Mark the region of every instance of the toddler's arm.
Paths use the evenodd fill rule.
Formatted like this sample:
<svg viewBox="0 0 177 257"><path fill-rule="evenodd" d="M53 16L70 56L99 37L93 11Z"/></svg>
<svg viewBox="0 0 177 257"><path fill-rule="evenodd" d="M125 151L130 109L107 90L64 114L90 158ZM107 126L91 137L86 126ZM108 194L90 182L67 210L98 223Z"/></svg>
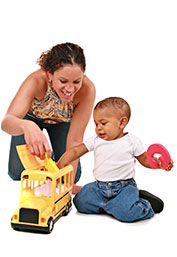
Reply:
<svg viewBox="0 0 177 257"><path fill-rule="evenodd" d="M139 156L136 157L136 158L141 164L142 165L147 168L151 168L149 162L148 163L146 152L145 152Z"/></svg>
<svg viewBox="0 0 177 257"><path fill-rule="evenodd" d="M57 165L59 168L60 169L66 166L72 162L73 161L79 158L83 155L88 152L88 150L84 144L83 143L79 145L71 148L64 153L61 157L57 163Z"/></svg>
<svg viewBox="0 0 177 257"><path fill-rule="evenodd" d="M151 168L151 167L147 159L147 153L145 152L141 155L136 157L136 158L143 166L147 168ZM169 171L173 168L173 162L172 159L168 166L166 170ZM161 163L158 158L155 158L154 156L154 158L157 163L159 167L159 169L163 168L161 167Z"/></svg>

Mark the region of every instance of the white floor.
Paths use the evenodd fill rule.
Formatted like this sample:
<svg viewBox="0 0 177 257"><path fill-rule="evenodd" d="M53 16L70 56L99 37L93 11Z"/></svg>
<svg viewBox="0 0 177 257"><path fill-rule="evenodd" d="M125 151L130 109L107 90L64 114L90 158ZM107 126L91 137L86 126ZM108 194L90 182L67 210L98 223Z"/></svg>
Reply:
<svg viewBox="0 0 177 257"><path fill-rule="evenodd" d="M177 11L176 0L151 0L147 1L137 0L84 1L78 0L70 0L64 1L54 0L48 1L42 0L32 1L8 1L1 1L0 8L1 12L0 21L2 25L1 36L1 59L0 63L1 79L0 122L4 115L12 98L23 81L30 73L39 68L35 61L42 52L59 43L70 42L78 44L84 48L87 62L86 74L95 84L97 91L96 102L108 96L119 96L125 98L129 103L132 109L132 116L127 130L141 138L146 149L151 143L160 143L167 147L176 165L177 162L176 153L176 130L176 92L177 78L176 74L177 46L176 28L177 20ZM142 257L177 257L176 242L177 218L177 178L176 167L169 173L159 170L148 170L137 164L135 178L139 187L155 194L162 198L165 203L164 211L160 214L147 221L130 224L122 223L106 215L83 215L76 212L74 206L67 217L63 217L56 223L52 234L46 235L26 233L13 231L10 226L11 215L18 206L20 185L9 178L7 174L7 165L10 140L10 136L0 131L0 218L1 226L0 255L24 257L51 256L72 256L125 257L129 256ZM82 159L83 174L80 183L85 184L92 180L93 154L89 154ZM90 136L95 132L92 117L84 138Z"/></svg>
<svg viewBox="0 0 177 257"><path fill-rule="evenodd" d="M2 174L0 183L1 201L1 210L0 214L1 222L1 234L3 237L1 247L1 251L7 254L18 254L18 256L36 256L40 254L42 256L48 256L52 254L60 256L81 256L85 255L100 256L106 256L110 255L119 256L159 256L165 256L170 255L170 257L176 256L176 240L177 218L175 208L176 198L175 194L176 175L174 171L170 174L162 171L153 171L144 169L140 171L140 166L137 165L137 181L141 188L149 190L162 198L165 203L164 211L151 219L146 221L130 224L122 223L107 215L86 215L78 213L73 205L72 209L67 217L61 217L55 225L51 234L47 235L22 232L17 232L12 229L10 225L10 221L13 211L18 207L20 183L12 181L6 174ZM82 165L86 167L86 159L84 159ZM92 176L87 176L87 180L92 180ZM139 172L143 173L143 177L138 176ZM82 172L87 173L87 168ZM84 182L82 178L80 184ZM150 182L153 176L152 182ZM89 164L89 159L87 159Z"/></svg>

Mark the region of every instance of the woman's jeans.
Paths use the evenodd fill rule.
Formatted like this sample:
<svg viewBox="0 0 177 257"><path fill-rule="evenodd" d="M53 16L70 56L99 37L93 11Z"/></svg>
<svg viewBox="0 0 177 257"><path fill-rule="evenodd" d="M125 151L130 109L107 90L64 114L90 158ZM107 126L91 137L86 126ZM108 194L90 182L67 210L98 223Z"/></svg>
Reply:
<svg viewBox="0 0 177 257"><path fill-rule="evenodd" d="M110 182L100 182L98 181L90 183L84 186L78 194L77 193L73 200L77 210L82 213L91 214L97 214L106 212L106 213L111 215L120 221L125 222L132 222L136 221L143 220L150 218L155 214L149 202L146 200L139 198L139 191L135 182L134 179L125 180Z"/></svg>
<svg viewBox="0 0 177 257"><path fill-rule="evenodd" d="M63 122L56 124L46 124L39 120L41 119L36 119L26 115L24 119L33 121L34 122L39 126L41 130L46 129L50 140L54 156L54 161L58 161L59 159L66 150L66 143L67 135L69 130L70 124L69 122ZM8 173L10 177L14 180L20 180L22 171L24 170L24 168L18 156L17 149L16 151L16 146L19 145L26 144L24 137L24 135L19 135L21 136L12 136L10 149L9 160L9 164ZM81 168L80 163L79 161L75 179L75 183L80 179L81 173Z"/></svg>

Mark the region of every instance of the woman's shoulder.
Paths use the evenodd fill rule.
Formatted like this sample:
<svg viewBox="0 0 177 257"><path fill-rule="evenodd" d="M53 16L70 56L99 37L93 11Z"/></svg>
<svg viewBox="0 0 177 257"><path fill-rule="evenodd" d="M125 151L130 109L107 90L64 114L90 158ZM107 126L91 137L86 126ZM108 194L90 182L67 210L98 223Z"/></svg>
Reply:
<svg viewBox="0 0 177 257"><path fill-rule="evenodd" d="M47 79L47 75L45 71L41 69L39 69L35 71L28 75L28 77L24 80L26 81L30 81L34 83L37 83L42 85L42 84L46 83Z"/></svg>
<svg viewBox="0 0 177 257"><path fill-rule="evenodd" d="M83 101L87 100L92 102L92 98L94 101L95 97L95 87L92 81L85 75L84 76L82 86L81 88L76 95L74 99L74 101L75 105L81 102L82 101Z"/></svg>
<svg viewBox="0 0 177 257"><path fill-rule="evenodd" d="M92 81L85 75L84 74L83 82L83 86L82 86L80 91L82 92L80 93L86 93L84 94L90 93L88 94L94 95L95 93L95 87Z"/></svg>
<svg viewBox="0 0 177 257"><path fill-rule="evenodd" d="M43 98L45 94L48 87L48 79L47 75L45 71L41 69L40 69L33 72L27 77L23 83L26 87L30 87L32 89L30 90L35 90L35 97L39 99Z"/></svg>

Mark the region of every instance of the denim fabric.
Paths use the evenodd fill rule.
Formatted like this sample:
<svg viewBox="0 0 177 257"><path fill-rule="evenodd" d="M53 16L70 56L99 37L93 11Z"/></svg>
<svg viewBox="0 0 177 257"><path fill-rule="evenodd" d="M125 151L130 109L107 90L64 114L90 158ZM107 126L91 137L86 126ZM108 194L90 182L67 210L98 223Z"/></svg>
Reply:
<svg viewBox="0 0 177 257"><path fill-rule="evenodd" d="M58 161L58 160L66 150L66 140L70 125L70 122L63 122L56 124L46 124L41 121L43 120L33 118L27 115L24 118L24 119L33 121L34 122L39 126L41 130L46 129L50 140L53 152L54 161ZM16 150L16 146L18 145L25 144L24 134L19 136L12 136L11 141L10 152L9 157L8 172L9 176L14 180L20 180L20 178L21 174L24 169L24 168L19 158ZM75 178L75 183L80 179L81 173L81 166L79 161L77 171Z"/></svg>
<svg viewBox="0 0 177 257"><path fill-rule="evenodd" d="M118 181L110 182L101 182L97 181L85 185L78 194L74 197L73 201L75 205L77 210L82 213L91 214L97 214L105 212L111 215L120 221L125 222L132 222L136 221L143 220L150 218L155 214L149 202L146 200L139 198L139 191L133 178L127 180Z"/></svg>

